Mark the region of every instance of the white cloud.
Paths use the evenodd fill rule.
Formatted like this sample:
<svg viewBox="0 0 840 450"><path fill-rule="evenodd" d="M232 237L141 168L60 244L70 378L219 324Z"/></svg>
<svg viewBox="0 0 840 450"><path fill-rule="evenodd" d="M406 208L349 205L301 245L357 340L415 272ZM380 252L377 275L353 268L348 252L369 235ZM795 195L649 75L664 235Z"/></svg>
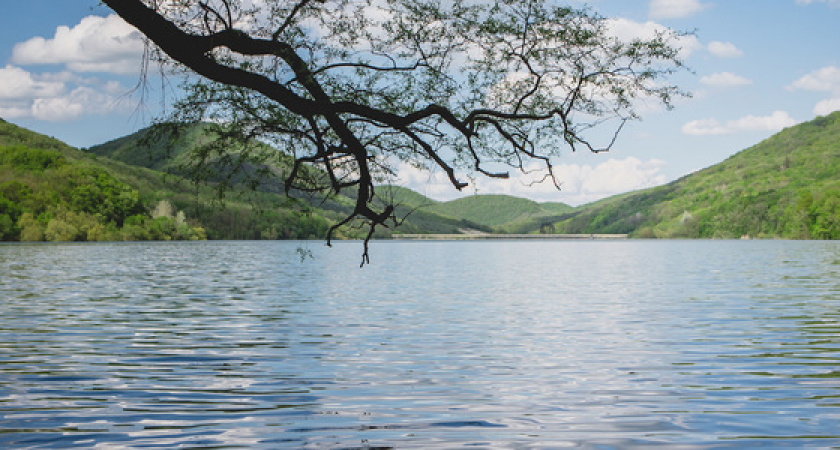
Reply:
<svg viewBox="0 0 840 450"><path fill-rule="evenodd" d="M541 179L544 173L538 166L530 168L536 172L528 175L512 171L510 179L494 179L481 176L477 177L465 191L460 193L454 189L442 173L422 171L406 164L401 165L398 172L399 184L415 190L437 200L447 200L474 193L485 194L503 194L543 201L562 202L573 205L583 204L614 195L631 191L660 185L666 182L666 176L660 172L665 165L663 161L655 159L644 161L631 157L624 159L609 159L595 166L589 165L566 164L554 166L555 175L562 188L558 190L549 180L533 185L535 180Z"/></svg>
<svg viewBox="0 0 840 450"><path fill-rule="evenodd" d="M796 124L799 122L794 119L785 111L775 111L769 116L755 116L749 115L728 123L729 126L738 131L777 131Z"/></svg>
<svg viewBox="0 0 840 450"><path fill-rule="evenodd" d="M630 41L634 39L654 39L659 34L671 35L670 44L680 49L679 56L684 59L688 58L692 52L702 48L703 46L695 36L691 35L681 36L677 34L672 30L665 26L652 21L642 23L623 18L608 19L606 23L611 34L624 41Z"/></svg>
<svg viewBox="0 0 840 450"><path fill-rule="evenodd" d="M0 101L15 99L21 99L38 96L55 96L61 94L64 90L64 83L53 79L54 77L46 77L34 75L16 66L8 65L0 70Z"/></svg>
<svg viewBox="0 0 840 450"><path fill-rule="evenodd" d="M657 19L672 19L689 17L707 8L710 5L702 3L698 0L651 0L650 5L650 17Z"/></svg>
<svg viewBox="0 0 840 450"><path fill-rule="evenodd" d="M12 62L20 65L43 64L65 64L69 70L77 72L104 72L120 74L135 73L140 70L144 45L141 34L116 15L110 15L106 17L90 16L85 18L78 24L72 28L65 26L58 27L53 38L35 37L16 45L13 50Z"/></svg>
<svg viewBox="0 0 840 450"><path fill-rule="evenodd" d="M75 119L84 114L106 114L121 107L121 103L113 96L89 87L78 87L66 95L52 98L39 98L34 100L32 106L32 116L37 119L51 121L66 121Z"/></svg>
<svg viewBox="0 0 840 450"><path fill-rule="evenodd" d="M840 92L840 67L834 66L827 66L804 76L792 83L791 88L813 91L817 91Z"/></svg>
<svg viewBox="0 0 840 450"><path fill-rule="evenodd" d="M682 133L689 135L719 135L730 134L732 131L715 119L697 119L699 120L694 120L687 123L682 127Z"/></svg>
<svg viewBox="0 0 840 450"><path fill-rule="evenodd" d="M816 105L813 111L815 115L820 116L829 114L835 111L840 111L840 98L834 98L821 101Z"/></svg>
<svg viewBox="0 0 840 450"><path fill-rule="evenodd" d="M834 66L827 66L812 72L800 78L792 83L788 88L792 90L802 90L822 92L828 92L832 94L832 98L826 99L819 102L814 108L813 112L817 115L825 115L835 111L840 110L840 67Z"/></svg>
<svg viewBox="0 0 840 450"><path fill-rule="evenodd" d="M610 159L593 167L589 165L562 165L557 168L557 176L562 184L564 202L576 205L586 203L618 194L659 185L666 183L666 176L660 172L667 163L657 159L642 161L633 157L622 159Z"/></svg>
<svg viewBox="0 0 840 450"><path fill-rule="evenodd" d="M757 116L749 115L736 120L732 120L722 123L716 119L706 119L696 120L686 123L682 128L683 133L689 135L725 135L748 131L779 131L784 128L797 124L799 122L794 119L785 111L776 111L768 116Z"/></svg>
<svg viewBox="0 0 840 450"><path fill-rule="evenodd" d="M84 113L85 106L67 96L68 97L44 98L34 99L31 109L31 116L36 119L50 121L66 121L74 119L80 116Z"/></svg>
<svg viewBox="0 0 840 450"><path fill-rule="evenodd" d="M8 65L4 68L0 68L0 116L6 118L31 118L50 121L65 121L74 119L85 114L105 114L117 111L127 110L131 106L129 101L120 102L119 98L127 91L116 81L104 82L94 78L87 79L68 73L34 74L15 66Z"/></svg>
<svg viewBox="0 0 840 450"><path fill-rule="evenodd" d="M732 87L743 86L752 84L752 80L746 78L729 72L722 72L705 76L700 79L700 82L705 85L717 87Z"/></svg>
<svg viewBox="0 0 840 450"><path fill-rule="evenodd" d="M4 103L0 103L0 118L9 119L13 119L27 117L31 117L31 107L23 105L10 104L6 102L2 102Z"/></svg>
<svg viewBox="0 0 840 450"><path fill-rule="evenodd" d="M128 91L117 81L81 76L75 72L103 72L113 74L135 74L140 68L144 46L141 35L116 15L106 17L88 16L72 27L59 26L52 38L36 37L16 45L13 50L11 60L15 64L0 68L0 115L7 118L31 118L48 121L69 121L87 114L105 114L128 109L130 101L118 101ZM23 69L19 65L38 65L59 64L66 66L66 70L49 73L34 73Z"/></svg>
<svg viewBox="0 0 840 450"><path fill-rule="evenodd" d="M743 56L743 51L737 48L734 44L727 42L714 41L709 43L707 47L709 52L713 55L717 57L724 58L735 58Z"/></svg>

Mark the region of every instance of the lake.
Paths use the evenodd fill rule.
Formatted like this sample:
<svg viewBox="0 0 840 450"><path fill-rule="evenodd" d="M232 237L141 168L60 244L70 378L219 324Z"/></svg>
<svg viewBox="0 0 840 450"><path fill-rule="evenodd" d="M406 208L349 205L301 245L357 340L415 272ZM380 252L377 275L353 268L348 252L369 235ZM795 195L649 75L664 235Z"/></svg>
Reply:
<svg viewBox="0 0 840 450"><path fill-rule="evenodd" d="M360 269L361 243L342 241L327 249L321 242L217 242L1 245L0 259L0 448L170 448L174 447L323 448L677 448L840 447L840 243L791 241L621 241L372 242L370 265Z"/></svg>

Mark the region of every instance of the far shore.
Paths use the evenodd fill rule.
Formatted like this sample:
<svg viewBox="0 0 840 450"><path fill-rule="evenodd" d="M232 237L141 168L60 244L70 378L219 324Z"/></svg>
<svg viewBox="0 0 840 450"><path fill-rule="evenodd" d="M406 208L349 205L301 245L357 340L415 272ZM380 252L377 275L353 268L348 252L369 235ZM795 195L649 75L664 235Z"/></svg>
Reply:
<svg viewBox="0 0 840 450"><path fill-rule="evenodd" d="M396 234L392 235L392 239L399 240L480 240L503 239L528 239L567 240L619 239L628 239L628 234L500 234L478 233L469 233L465 234Z"/></svg>

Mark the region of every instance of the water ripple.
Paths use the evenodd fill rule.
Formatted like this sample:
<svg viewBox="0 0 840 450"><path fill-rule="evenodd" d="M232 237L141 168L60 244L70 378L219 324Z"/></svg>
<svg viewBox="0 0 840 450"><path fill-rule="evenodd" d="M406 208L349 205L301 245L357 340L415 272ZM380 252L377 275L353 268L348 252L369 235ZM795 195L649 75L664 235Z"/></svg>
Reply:
<svg viewBox="0 0 840 450"><path fill-rule="evenodd" d="M624 242L375 242L373 266L358 270L358 243L339 243L331 251L314 244L226 242L76 245L0 245L0 448L57 448L80 447L419 448L485 447L502 448L647 448L840 447L840 244L828 242L781 242L628 241ZM315 258L299 261L297 246L309 246Z"/></svg>

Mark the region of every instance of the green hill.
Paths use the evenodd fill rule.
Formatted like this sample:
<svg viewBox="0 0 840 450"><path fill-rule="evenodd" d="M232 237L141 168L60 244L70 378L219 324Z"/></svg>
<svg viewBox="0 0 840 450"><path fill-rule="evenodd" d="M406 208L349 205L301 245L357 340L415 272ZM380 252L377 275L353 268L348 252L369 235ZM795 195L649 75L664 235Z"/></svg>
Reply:
<svg viewBox="0 0 840 450"><path fill-rule="evenodd" d="M135 133L89 148L90 153L134 166L143 167L177 175L192 179L211 182L224 188L241 183L264 192L284 193L285 189L281 182L282 172L291 169L291 159L277 152L266 144L253 140L246 145L220 137L224 131L221 126L212 124L196 124L188 126L174 126L164 124L145 128Z"/></svg>
<svg viewBox="0 0 840 450"><path fill-rule="evenodd" d="M199 142L202 131L201 127L192 127L186 133L170 144L166 138L152 136L150 127L137 132L90 148L89 152L98 156L103 156L130 165L144 167L161 171L171 171L188 159L185 150L192 147Z"/></svg>
<svg viewBox="0 0 840 450"><path fill-rule="evenodd" d="M305 238L323 239L328 228L339 217L338 213L314 209L272 194L250 192L243 189L232 189L223 206L212 187L201 186L176 176L145 168L131 165L78 150L56 140L0 120L0 240L53 241L118 240L157 240L202 238L223 239Z"/></svg>
<svg viewBox="0 0 840 450"><path fill-rule="evenodd" d="M64 151L72 148L68 145L54 138L43 135L11 124L0 118L0 147L7 147L17 145L46 149Z"/></svg>
<svg viewBox="0 0 840 450"><path fill-rule="evenodd" d="M182 211L177 211L168 203L146 205L139 191L81 152L59 141L16 126L0 119L0 241L44 241L137 240L160 239L204 239L205 231L194 221L189 221Z"/></svg>
<svg viewBox="0 0 840 450"><path fill-rule="evenodd" d="M559 203L538 203L531 200L505 195L474 195L446 202L436 203L426 207L429 211L446 216L460 218L499 231L505 231L517 223L555 215L572 210L570 206Z"/></svg>
<svg viewBox="0 0 840 450"><path fill-rule="evenodd" d="M474 229L486 232L504 231L506 225L533 218L554 215L572 208L566 205L558 203L539 204L530 200L501 195L472 196L448 202L437 202L409 189L397 186L381 186L375 191L381 200L398 204L397 216L407 218L397 229L387 230L380 237L393 233L458 233L465 229ZM189 128L176 139L169 140L151 132L148 128L128 136L89 148L91 153L132 165L186 175L194 150L201 145L210 142L210 127L198 125ZM310 206L318 210L326 210L338 214L350 212L353 199L352 190L348 190L346 196L325 200L319 197L308 199ZM278 179L265 178L252 185L257 191L284 194L283 186ZM283 173L282 160L273 163L265 172L277 175ZM266 146L259 151L268 156L273 150ZM250 171L254 173L260 172L259 167L252 165Z"/></svg>
<svg viewBox="0 0 840 450"><path fill-rule="evenodd" d="M784 130L768 139L733 156L721 163L689 175L663 186L618 196L587 205L557 218L551 224L552 231L558 233L628 233L636 237L737 238L742 237L812 239L840 239L840 111ZM533 231L536 225L531 223L516 231L522 232Z"/></svg>

